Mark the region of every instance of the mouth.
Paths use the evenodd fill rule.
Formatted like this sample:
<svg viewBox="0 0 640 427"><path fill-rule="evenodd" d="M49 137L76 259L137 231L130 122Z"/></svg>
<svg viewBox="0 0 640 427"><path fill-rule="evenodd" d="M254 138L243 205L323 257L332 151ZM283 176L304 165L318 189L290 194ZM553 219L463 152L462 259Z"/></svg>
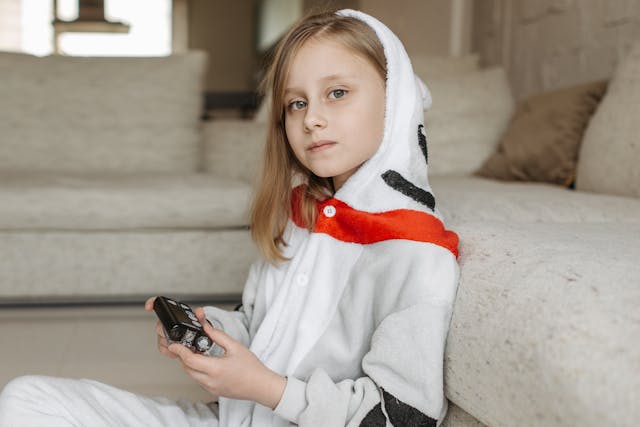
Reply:
<svg viewBox="0 0 640 427"><path fill-rule="evenodd" d="M336 144L336 142L323 140L324 141L320 141L314 142L307 148L307 151L313 152L317 152L325 150L329 148L330 148Z"/></svg>

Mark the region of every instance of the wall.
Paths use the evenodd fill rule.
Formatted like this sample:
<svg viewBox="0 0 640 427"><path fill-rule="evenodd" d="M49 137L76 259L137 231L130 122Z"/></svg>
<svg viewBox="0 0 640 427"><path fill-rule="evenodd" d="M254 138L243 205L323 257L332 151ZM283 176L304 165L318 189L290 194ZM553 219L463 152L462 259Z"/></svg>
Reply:
<svg viewBox="0 0 640 427"><path fill-rule="evenodd" d="M507 69L516 97L520 99L537 92L610 77L616 65L629 49L633 40L640 40L640 0L476 0L474 18L473 49L480 53L482 62L486 65L501 64Z"/></svg>
<svg viewBox="0 0 640 427"><path fill-rule="evenodd" d="M199 48L210 52L211 64L207 80L207 90L253 90L260 61L255 52L255 32L258 0L233 1L229 0L174 0L174 46L178 51L185 48ZM396 32L410 54L462 55L471 51L471 26L473 18L473 0L301 0L305 11L326 7L359 9L378 18Z"/></svg>
<svg viewBox="0 0 640 427"><path fill-rule="evenodd" d="M393 1L383 0L359 0L359 7L363 12L373 15L387 25L400 38L409 54L451 55L456 56L471 52L471 30L473 2L469 0L397 0Z"/></svg>
<svg viewBox="0 0 640 427"><path fill-rule="evenodd" d="M305 11L314 10L318 8L325 9L342 9L347 8L354 9L358 9L359 7L360 0L303 0L303 6Z"/></svg>

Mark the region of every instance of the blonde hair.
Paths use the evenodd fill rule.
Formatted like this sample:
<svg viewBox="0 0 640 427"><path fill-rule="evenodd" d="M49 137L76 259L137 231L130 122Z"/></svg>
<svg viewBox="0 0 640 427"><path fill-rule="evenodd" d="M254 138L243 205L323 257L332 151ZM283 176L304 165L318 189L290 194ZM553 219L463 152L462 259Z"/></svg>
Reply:
<svg viewBox="0 0 640 427"><path fill-rule="evenodd" d="M381 75L383 82L386 78L386 60L381 42L371 27L356 18L342 16L330 11L307 16L292 27L279 43L261 86L263 93L271 96L270 115L261 178L257 183L251 210L251 231L252 237L263 256L272 263L286 260L282 252L282 246L286 245L283 236L287 222L292 215L291 202L291 193L294 180L299 177L306 186L306 190L300 199L300 212L305 226L311 231L317 216L316 201L331 197L334 192L332 180L316 176L298 161L289 145L285 129L284 102L283 96L286 82L292 61L301 47L310 39L330 39L339 43L369 61Z"/></svg>

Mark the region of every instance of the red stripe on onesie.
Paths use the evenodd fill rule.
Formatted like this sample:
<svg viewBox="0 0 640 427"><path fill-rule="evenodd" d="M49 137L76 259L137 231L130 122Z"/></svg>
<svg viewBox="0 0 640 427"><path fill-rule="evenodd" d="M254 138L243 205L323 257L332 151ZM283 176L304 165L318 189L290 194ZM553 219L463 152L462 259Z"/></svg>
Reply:
<svg viewBox="0 0 640 427"><path fill-rule="evenodd" d="M331 198L316 204L318 215L313 232L327 234L340 241L362 244L369 244L387 240L400 239L431 243L438 245L448 250L458 257L458 245L459 239L456 233L445 229L443 223L436 217L427 213L408 209L401 209L377 213L371 213L357 210L337 199ZM292 196L292 218L297 227L306 228L300 212L300 198L303 190L300 186L294 189Z"/></svg>

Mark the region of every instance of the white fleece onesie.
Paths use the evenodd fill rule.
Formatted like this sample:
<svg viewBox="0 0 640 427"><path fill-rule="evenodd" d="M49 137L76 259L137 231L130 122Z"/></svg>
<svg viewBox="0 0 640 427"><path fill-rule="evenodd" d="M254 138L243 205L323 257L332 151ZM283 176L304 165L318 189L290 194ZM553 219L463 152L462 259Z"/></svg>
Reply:
<svg viewBox="0 0 640 427"><path fill-rule="evenodd" d="M7 387L0 397L0 426L29 425L107 425L140 426L165 425L179 426L270 427L296 425L314 427L351 426L438 426L448 410L443 391L443 354L458 282L457 236L443 227L427 178L427 147L422 111L432 103L427 88L414 76L408 56L398 38L378 20L357 11L343 10L338 13L360 19L373 28L383 44L387 62L385 132L378 152L353 175L331 199L318 203L319 217L312 232L301 226L296 208L302 187L293 191L294 218L288 223L285 233L287 262L274 266L262 261L252 265L244 292L242 310L230 312L207 306L206 316L252 350L269 368L288 377L286 389L275 411L252 402L220 398L218 415L214 406L145 398L94 382L45 378L22 378Z"/></svg>
<svg viewBox="0 0 640 427"><path fill-rule="evenodd" d="M232 314L208 307L207 315L223 324L226 331L244 342L270 368L288 377L285 393L275 412L251 402L220 399L220 423L225 426L314 426L375 425L416 426L437 425L445 415L447 407L443 392L443 353L458 282L457 236L443 228L427 178L427 151L422 112L432 103L428 90L414 75L409 59L400 41L386 26L368 15L344 9L340 14L360 19L372 27L382 42L387 60L385 125L383 140L376 154L355 173L332 198L318 204L319 218L312 233L298 225L296 209L300 188L295 190L293 199L294 219L287 225L285 256L291 260L274 267L262 261L252 267L243 297L243 310Z"/></svg>

